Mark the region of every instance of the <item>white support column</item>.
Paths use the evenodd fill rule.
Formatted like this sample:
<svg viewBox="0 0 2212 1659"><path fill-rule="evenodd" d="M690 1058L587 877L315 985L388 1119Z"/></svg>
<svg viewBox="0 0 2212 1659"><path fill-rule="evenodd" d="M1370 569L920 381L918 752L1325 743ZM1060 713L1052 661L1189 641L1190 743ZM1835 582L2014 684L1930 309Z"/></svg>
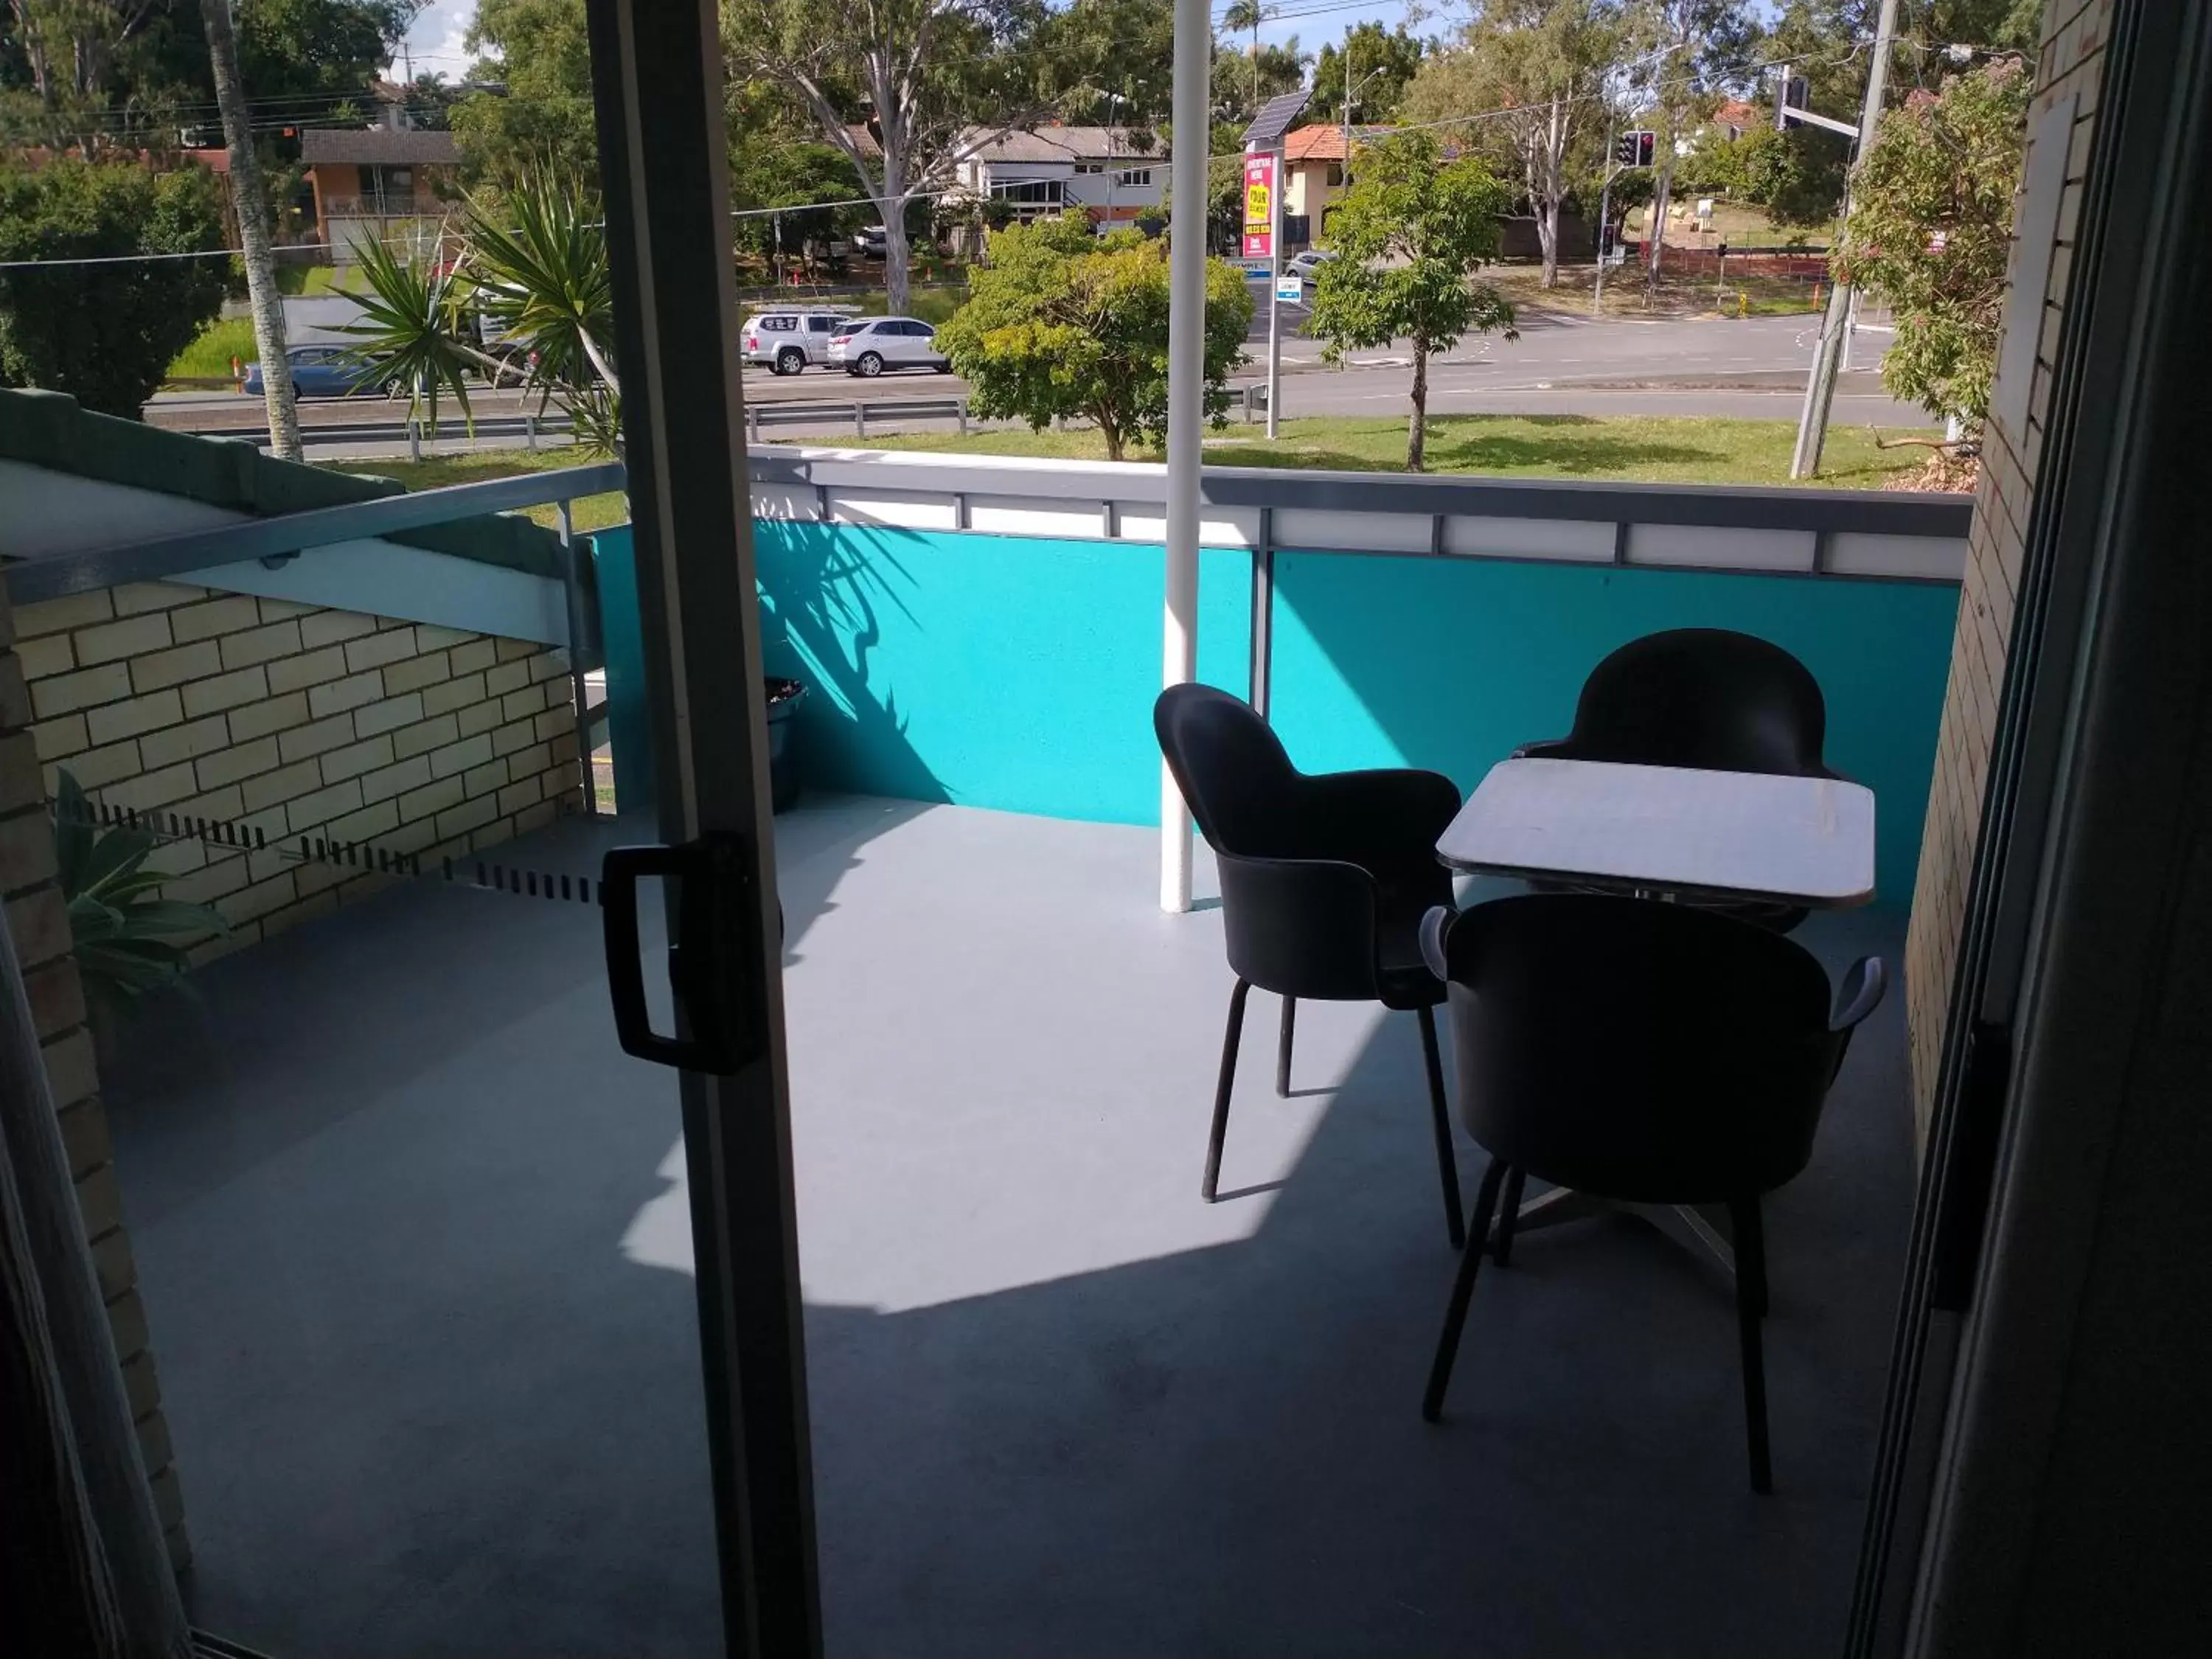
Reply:
<svg viewBox="0 0 2212 1659"><path fill-rule="evenodd" d="M1175 0L1169 411L1163 686L1172 686L1194 678L1204 371L1209 78L1212 35L1209 0ZM1192 896L1192 834L1188 809L1163 759L1161 769L1161 906L1170 914L1188 911Z"/></svg>

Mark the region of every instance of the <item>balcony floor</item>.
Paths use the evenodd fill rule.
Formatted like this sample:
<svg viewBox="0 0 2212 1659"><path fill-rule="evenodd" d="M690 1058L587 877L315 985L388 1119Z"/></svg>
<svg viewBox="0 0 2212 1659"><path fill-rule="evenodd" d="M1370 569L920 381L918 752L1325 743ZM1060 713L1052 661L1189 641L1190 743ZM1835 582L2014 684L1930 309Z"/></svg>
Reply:
<svg viewBox="0 0 2212 1659"><path fill-rule="evenodd" d="M1774 1656L1832 1643L1849 1595L1912 1194L1899 998L1863 1032L1832 1099L1811 1170L1768 1206L1775 1302L1767 1336L1778 1495L1747 1493L1731 1302L1698 1264L1631 1220L1597 1221L1533 1237L1479 1288L1445 1425L1424 1425L1416 1405L1449 1281L1413 1018L1339 1005L1302 1008L1293 1098L1273 1095L1274 1000L1254 997L1218 1206L1195 1191L1228 988L1215 909L1174 919L1156 911L1152 831L854 799L812 804L780 821L790 1042L823 1596L832 1656ZM280 1656L701 1655L717 1639L674 1083L615 1048L593 910L425 885L394 891L212 965L141 1021L108 1078L117 1152L198 1559L189 1589L202 1624ZM602 820L567 823L510 851L515 863L581 872L627 829ZM1866 948L1899 955L1895 916L1815 917L1801 935L1834 967Z"/></svg>

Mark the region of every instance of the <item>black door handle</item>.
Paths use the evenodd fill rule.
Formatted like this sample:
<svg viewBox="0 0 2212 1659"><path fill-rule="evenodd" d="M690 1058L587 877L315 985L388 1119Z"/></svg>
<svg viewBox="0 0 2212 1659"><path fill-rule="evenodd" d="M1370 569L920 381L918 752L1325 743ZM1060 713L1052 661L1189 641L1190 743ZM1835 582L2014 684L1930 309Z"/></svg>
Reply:
<svg viewBox="0 0 2212 1659"><path fill-rule="evenodd" d="M620 1046L631 1055L675 1067L719 1075L732 1074L759 1053L760 998L739 983L739 964L746 959L748 931L758 920L752 899L754 866L744 836L713 836L678 846L645 845L610 848L602 863L603 929L611 1002ZM677 933L667 951L672 984L679 1030L672 1036L653 1031L646 998L638 930L637 883L641 877L676 878L679 884Z"/></svg>

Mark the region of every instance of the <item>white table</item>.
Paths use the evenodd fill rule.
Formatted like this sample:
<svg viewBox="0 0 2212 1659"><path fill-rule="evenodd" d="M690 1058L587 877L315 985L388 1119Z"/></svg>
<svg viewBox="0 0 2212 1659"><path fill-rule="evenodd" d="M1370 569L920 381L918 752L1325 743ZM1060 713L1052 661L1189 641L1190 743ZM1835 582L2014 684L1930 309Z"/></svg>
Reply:
<svg viewBox="0 0 2212 1659"><path fill-rule="evenodd" d="M1869 902L1875 892L1875 801L1871 790L1843 781L1571 760L1514 757L1494 766L1437 842L1440 860L1462 872L1550 880L1656 896L1765 901L1812 908L1841 908ZM1714 1219L1694 1207L1613 1204L1566 1189L1554 1189L1516 1211L1516 1234L1615 1210L1635 1213L1685 1244L1709 1254L1732 1274L1735 1262L1728 1236Z"/></svg>
<svg viewBox="0 0 2212 1659"><path fill-rule="evenodd" d="M1817 908L1846 908L1870 902L1875 890L1875 799L1864 786L1840 781L1574 760L1515 758L1494 765L1437 843L1440 860L1455 869L1681 896L1765 900Z"/></svg>

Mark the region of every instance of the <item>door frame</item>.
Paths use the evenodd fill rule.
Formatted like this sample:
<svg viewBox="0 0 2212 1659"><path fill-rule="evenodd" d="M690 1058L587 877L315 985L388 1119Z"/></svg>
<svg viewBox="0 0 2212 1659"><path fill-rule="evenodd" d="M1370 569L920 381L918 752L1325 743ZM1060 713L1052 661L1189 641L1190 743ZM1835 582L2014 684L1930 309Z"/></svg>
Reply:
<svg viewBox="0 0 2212 1659"><path fill-rule="evenodd" d="M2212 0L2118 0L2109 21L2094 143L2074 242L2070 285L2037 465L2033 497L1895 1342L1887 1403L1845 1649L1850 1657L1998 1650L2035 1520L2033 1474L2055 1420L2074 1327L2074 1295L2096 1243L2104 1158L2119 1117L2118 1068L2062 1054L2071 1087L2068 1103L2033 1090L2035 1065L2052 1070L2053 984L2106 975L2106 994L2126 996L2112 950L2064 926L2092 876L2079 865L2082 823L2114 808L2112 738L2097 734L2096 676L2109 672L2114 647L2112 592L2135 549L2128 538L2172 481L2142 475L2142 446L2172 417L2160 344L2187 302L2197 265L2182 231L2205 189L2188 128L2203 98ZM2106 884L2149 884L2164 872L2143 862Z"/></svg>
<svg viewBox="0 0 2212 1659"><path fill-rule="evenodd" d="M819 1655L821 1634L773 835L750 492L745 450L717 9L712 0L586 0L586 16L616 320L616 343L661 840L671 847L710 850L717 860L714 905L686 911L678 890L668 893L672 977L678 979L677 1040L718 1042L726 1056L714 1069L683 1068L680 1077L726 1650L730 1656Z"/></svg>

